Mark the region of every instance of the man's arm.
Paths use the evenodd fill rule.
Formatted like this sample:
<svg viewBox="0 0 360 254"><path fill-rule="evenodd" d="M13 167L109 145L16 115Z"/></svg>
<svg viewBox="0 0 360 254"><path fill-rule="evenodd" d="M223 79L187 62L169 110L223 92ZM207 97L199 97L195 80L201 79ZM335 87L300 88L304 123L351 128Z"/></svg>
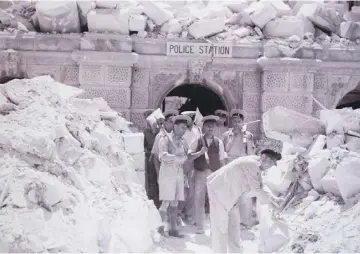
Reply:
<svg viewBox="0 0 360 254"><path fill-rule="evenodd" d="M198 144L199 140L197 139L195 139L190 146L188 153L188 156L189 160L194 160L201 156L201 155L205 154L206 150L207 151L206 147L201 147L203 148L199 151L196 151L197 149Z"/></svg>
<svg viewBox="0 0 360 254"><path fill-rule="evenodd" d="M169 163L174 162L176 156L172 154L170 154L168 149L169 143L168 137L164 136L160 138L159 145L159 158L160 162L167 162Z"/></svg>
<svg viewBox="0 0 360 254"><path fill-rule="evenodd" d="M247 151L247 155L254 155L255 153L255 145L253 139L253 135L249 132L247 132L245 133L246 137L246 141Z"/></svg>
<svg viewBox="0 0 360 254"><path fill-rule="evenodd" d="M225 161L227 157L227 155L225 151L224 143L220 140L219 141L219 155L221 167L225 165Z"/></svg>

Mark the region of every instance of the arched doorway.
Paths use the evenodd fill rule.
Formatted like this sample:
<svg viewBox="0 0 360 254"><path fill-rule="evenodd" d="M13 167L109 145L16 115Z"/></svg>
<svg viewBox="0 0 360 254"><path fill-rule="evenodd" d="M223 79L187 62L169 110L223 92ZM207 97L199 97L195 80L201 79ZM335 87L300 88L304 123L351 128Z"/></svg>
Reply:
<svg viewBox="0 0 360 254"><path fill-rule="evenodd" d="M339 109L347 107L352 107L350 108L356 109L360 108L360 83L358 83L354 90L353 90L348 93L343 97L341 99L337 105L336 108Z"/></svg>
<svg viewBox="0 0 360 254"><path fill-rule="evenodd" d="M195 84L183 84L172 89L165 97L162 102L162 110L173 109L178 109L180 112L185 111L195 111L198 107L200 111L203 116L214 114L214 111L218 109L228 110L226 103L222 97L216 92L212 89L206 86ZM170 98L174 100L178 99L179 103L170 103Z"/></svg>

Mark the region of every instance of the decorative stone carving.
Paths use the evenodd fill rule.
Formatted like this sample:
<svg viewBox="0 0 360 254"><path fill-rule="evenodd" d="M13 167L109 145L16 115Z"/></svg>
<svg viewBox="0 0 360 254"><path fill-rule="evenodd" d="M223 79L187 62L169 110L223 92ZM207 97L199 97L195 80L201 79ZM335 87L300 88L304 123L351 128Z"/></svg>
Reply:
<svg viewBox="0 0 360 254"><path fill-rule="evenodd" d="M113 88L95 87L87 87L89 88L85 88L85 93L81 95L80 96L80 97L85 98L93 98L100 97L104 98L111 107L122 108L129 108L130 106L130 96L131 92L129 88L125 88L117 89Z"/></svg>
<svg viewBox="0 0 360 254"><path fill-rule="evenodd" d="M81 85L99 85L104 86L104 66L102 65L92 65L80 64L79 73L79 80Z"/></svg>
<svg viewBox="0 0 360 254"><path fill-rule="evenodd" d="M316 73L314 76L314 91L326 91L327 89L327 75L324 73Z"/></svg>
<svg viewBox="0 0 360 254"><path fill-rule="evenodd" d="M151 80L151 87L152 105L154 108L159 107L160 104L163 98L169 91L171 89L177 85L180 85L184 80L184 74L178 71L166 71L164 70L162 71L152 75Z"/></svg>
<svg viewBox="0 0 360 254"><path fill-rule="evenodd" d="M344 89L347 85L351 77L352 76L346 76L334 75L329 77L330 91L331 96L335 96L334 97L338 94L340 90Z"/></svg>
<svg viewBox="0 0 360 254"><path fill-rule="evenodd" d="M328 106L327 99L327 92L325 91L321 92L314 92L313 94L314 98L315 98L323 105L328 108L331 108ZM313 110L312 115L319 118L320 116L320 110L322 110L322 109L314 100L313 105Z"/></svg>
<svg viewBox="0 0 360 254"><path fill-rule="evenodd" d="M112 86L130 87L131 83L131 69L130 67L126 67L115 65L110 65L106 66L106 83L104 84Z"/></svg>
<svg viewBox="0 0 360 254"><path fill-rule="evenodd" d="M190 60L188 64L187 73L187 81L190 83L204 84L205 83L204 76L204 70L206 67L207 62L206 61L196 60Z"/></svg>
<svg viewBox="0 0 360 254"><path fill-rule="evenodd" d="M275 106L282 106L287 108L298 112L307 114L311 114L313 110L312 105L313 105L312 94L287 93L274 93L264 92L262 96L262 111L264 112Z"/></svg>
<svg viewBox="0 0 360 254"><path fill-rule="evenodd" d="M256 123L250 124L247 126L247 130L251 132L254 136L259 137L259 136L261 132L261 121L260 123ZM245 116L245 122L248 122L257 120L261 120L261 114L259 113L253 113L246 111Z"/></svg>
<svg viewBox="0 0 360 254"><path fill-rule="evenodd" d="M149 69L133 68L133 87L137 87L146 88L149 86L150 80Z"/></svg>
<svg viewBox="0 0 360 254"><path fill-rule="evenodd" d="M243 76L243 91L249 92L253 92L260 93L261 91L261 73L253 72L245 72Z"/></svg>
<svg viewBox="0 0 360 254"><path fill-rule="evenodd" d="M19 63L20 58L18 53L16 52L4 52L1 56L1 61L3 65L1 69L4 71L6 76L11 77L17 77L19 74Z"/></svg>
<svg viewBox="0 0 360 254"><path fill-rule="evenodd" d="M142 128L146 128L147 124L146 120L143 115L143 112L131 112L131 122L137 127Z"/></svg>
<svg viewBox="0 0 360 254"><path fill-rule="evenodd" d="M39 76L46 75L50 75L54 80L59 81L60 81L60 66L54 65L27 65L26 68L26 77L29 78L33 78Z"/></svg>
<svg viewBox="0 0 360 254"><path fill-rule="evenodd" d="M79 85L79 67L77 66L62 66L61 69L61 82L68 85Z"/></svg>
<svg viewBox="0 0 360 254"><path fill-rule="evenodd" d="M329 103L332 102L331 104L331 108L336 108L336 107L340 101L345 95L353 90L359 85L360 79L360 75L356 75L349 77L345 76L342 78L338 77L330 79L329 83L330 85L328 98L327 98ZM342 83L347 81L348 79L348 83Z"/></svg>
<svg viewBox="0 0 360 254"><path fill-rule="evenodd" d="M261 94L259 93L243 93L243 107L242 107L245 112L260 112L261 98Z"/></svg>
<svg viewBox="0 0 360 254"><path fill-rule="evenodd" d="M233 71L215 71L213 75L213 80L218 84L225 90L228 89L231 94L236 101L238 101L238 97L239 89L241 82L241 77L240 79L241 74L237 72Z"/></svg>
<svg viewBox="0 0 360 254"><path fill-rule="evenodd" d="M144 109L148 108L148 101L149 93L148 89L141 89L133 88L132 90L132 94L131 107L133 108L140 109Z"/></svg>
<svg viewBox="0 0 360 254"><path fill-rule="evenodd" d="M265 71L263 75L263 90L266 91L277 91L284 92L288 91L288 76L286 72L271 72Z"/></svg>
<svg viewBox="0 0 360 254"><path fill-rule="evenodd" d="M289 73L290 86L290 90L293 91L301 91L306 92L306 91L310 92L313 90L314 74L312 73Z"/></svg>

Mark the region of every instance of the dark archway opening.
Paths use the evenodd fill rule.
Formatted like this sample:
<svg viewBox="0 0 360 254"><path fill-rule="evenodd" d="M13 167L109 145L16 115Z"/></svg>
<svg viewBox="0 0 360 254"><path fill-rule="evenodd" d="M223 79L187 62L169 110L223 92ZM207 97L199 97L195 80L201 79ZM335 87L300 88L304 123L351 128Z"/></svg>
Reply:
<svg viewBox="0 0 360 254"><path fill-rule="evenodd" d="M162 103L162 109L165 110L170 109L168 105L166 105L166 98L173 97L182 97L183 99L181 103L174 109L178 109L180 112L187 111L194 111L198 108L203 116L214 114L214 111L218 109L227 110L226 105L223 99L216 93L212 90L208 88L201 85L191 84L186 84L177 87L170 91L165 98Z"/></svg>
<svg viewBox="0 0 360 254"><path fill-rule="evenodd" d="M4 77L0 77L0 84L4 84L12 80L17 79L21 79L23 78L10 77L6 76Z"/></svg>
<svg viewBox="0 0 360 254"><path fill-rule="evenodd" d="M353 90L351 91L342 98L338 104L336 108L339 109L343 108L348 107L355 109L356 109L360 108L360 82L357 87Z"/></svg>

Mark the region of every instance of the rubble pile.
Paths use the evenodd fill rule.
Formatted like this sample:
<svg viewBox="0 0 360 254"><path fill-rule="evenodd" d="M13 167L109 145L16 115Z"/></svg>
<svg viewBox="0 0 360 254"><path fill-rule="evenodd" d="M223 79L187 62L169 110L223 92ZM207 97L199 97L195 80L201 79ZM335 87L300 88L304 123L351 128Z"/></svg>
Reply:
<svg viewBox="0 0 360 254"><path fill-rule="evenodd" d="M0 252L91 252L95 253L114 252L145 252L152 244L157 234L155 229L160 225L160 217L152 201L148 200L142 186L137 183L134 161L125 149L139 155L143 151L137 151L144 137L138 137L136 133L131 133L128 127L129 123L110 108L103 99L81 99L75 97L81 94L82 90L55 82L50 76L43 76L31 79L13 80L0 86L0 233Z"/></svg>
<svg viewBox="0 0 360 254"><path fill-rule="evenodd" d="M358 6L353 6L349 12L349 4L344 1L335 1L314 0L310 1L230 0L215 0L205 1L201 0L145 1L128 0L124 1L100 1L96 0L80 1L65 1L51 2L44 0L32 1L7 1L9 4L2 4L1 23L11 27L16 27L18 23L30 24L40 32L76 33L80 31L82 27L87 26L89 32L102 32L117 33L142 37L193 39L209 38L220 41L240 42L246 40L274 39L273 43L282 46L278 49L288 56L291 49L296 49L299 43L293 43L294 40L309 44L316 42L323 43L350 43L349 40L360 42L360 10ZM12 16L15 9L30 8L36 8L36 12L30 17Z"/></svg>
<svg viewBox="0 0 360 254"><path fill-rule="evenodd" d="M276 167L270 168L264 175L264 186L273 193L272 200L280 206L282 220L284 219L289 227L291 237L285 242L285 233L278 236L284 244L282 251L289 252L356 252L360 251L360 244L353 239L358 237L358 228L360 205L360 158L359 148L360 136L360 111L349 108L334 110L322 110L318 119L298 113L282 107L274 107L264 114L263 119L265 136L284 142L282 152L283 158ZM286 119L287 126L278 124Z"/></svg>

